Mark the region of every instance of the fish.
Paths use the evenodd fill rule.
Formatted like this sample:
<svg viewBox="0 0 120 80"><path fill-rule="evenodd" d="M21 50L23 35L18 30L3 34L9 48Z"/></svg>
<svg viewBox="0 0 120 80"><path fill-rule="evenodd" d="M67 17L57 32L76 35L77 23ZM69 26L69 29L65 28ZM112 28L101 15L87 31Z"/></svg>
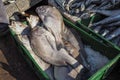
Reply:
<svg viewBox="0 0 120 80"><path fill-rule="evenodd" d="M31 47L30 42L28 36L28 35L30 32L30 31L28 28L25 32L25 33L26 34L21 34L24 33L24 30L29 26L27 25L26 25L18 21L12 21L11 25L10 26L11 29L15 32L18 37L18 38L29 52L35 60L39 65L43 71L44 70L45 70L49 68L50 66L51 65L45 62L40 58L36 55L35 54Z"/></svg>
<svg viewBox="0 0 120 80"><path fill-rule="evenodd" d="M28 23L29 23L29 25L31 28L32 29L38 26L39 24L40 26L40 20L38 16L34 15L30 15L30 16L26 18Z"/></svg>
<svg viewBox="0 0 120 80"><path fill-rule="evenodd" d="M115 29L114 31L104 37L108 40L110 40L114 38L119 35L120 35L120 28Z"/></svg>
<svg viewBox="0 0 120 80"><path fill-rule="evenodd" d="M106 16L112 16L119 15L120 14L120 10L119 9L117 10L102 10L96 9L98 10L91 10L90 12L98 13Z"/></svg>
<svg viewBox="0 0 120 80"><path fill-rule="evenodd" d="M114 43L116 45L118 45L120 40L120 35L117 36L111 40L110 41Z"/></svg>
<svg viewBox="0 0 120 80"><path fill-rule="evenodd" d="M119 21L120 19L120 15L115 15L117 16L111 16L104 19L98 22L94 23L93 23L92 27L96 26L110 24L108 23Z"/></svg>
<svg viewBox="0 0 120 80"><path fill-rule="evenodd" d="M35 30L31 32L30 38L32 49L34 49L35 52L37 56L41 57L42 59L50 64L58 66L63 66L67 65L67 63L71 65L73 65L77 63L77 60L70 56L67 52L67 51L62 48L58 51L56 48L55 39L53 35L48 31L43 28L44 27L40 27Z"/></svg>
<svg viewBox="0 0 120 80"><path fill-rule="evenodd" d="M60 13L55 7L47 6L39 6L41 7L37 7L36 11L42 21L45 26L55 37L57 47L58 51L60 48L64 46L63 43L61 34L61 30L64 25L63 19L61 14Z"/></svg>
<svg viewBox="0 0 120 80"><path fill-rule="evenodd" d="M56 49L56 45L55 45L55 39L54 39L54 36L50 32L44 29L44 27L40 27L40 31L37 32L35 31L35 33L37 33L39 35L39 32L41 35L42 36L41 39L42 39L42 37L44 37L45 35L42 35L42 33L44 34L45 33L48 39L48 42L49 42L48 47L46 46L47 48L46 49L49 48L48 50L52 51L53 50L53 53L56 53L55 55L58 53L58 54L61 54L62 55L62 53L67 53L67 51L64 50L64 49L62 49L59 51ZM31 16L32 18L29 19L28 20L30 20L34 22L32 19L36 18L37 17ZM67 56L69 56L68 58L70 57L71 58L71 60L74 60L75 61L75 59L72 59L72 57L70 57L68 54ZM50 49L49 45L54 49ZM31 24L34 24L31 22ZM45 38L43 38L44 40ZM33 44L35 44L34 42ZM55 58L57 58L57 56ZM49 61L51 61L50 59ZM36 27L39 28L39 27ZM35 46L35 45L32 45ZM53 57L50 57L53 58ZM30 23L30 21L29 22ZM41 41L42 42L42 40ZM38 20L37 20L38 21ZM36 23L37 24L37 23ZM34 29L33 29L34 30ZM47 34L46 33L47 33ZM35 36L35 35L34 35ZM47 42L46 42L47 43ZM36 50L37 51L37 50ZM44 51L43 51L44 52ZM49 51L48 51L49 52ZM67 57L66 58L67 58ZM45 59L44 59L45 60ZM71 61L70 61L71 62ZM54 63L54 62L53 63Z"/></svg>
<svg viewBox="0 0 120 80"><path fill-rule="evenodd" d="M108 28L115 27L117 26L120 26L120 21L115 21L117 22L114 22L105 26Z"/></svg>
<svg viewBox="0 0 120 80"><path fill-rule="evenodd" d="M101 29L101 26L97 26L92 30L96 33L99 33Z"/></svg>

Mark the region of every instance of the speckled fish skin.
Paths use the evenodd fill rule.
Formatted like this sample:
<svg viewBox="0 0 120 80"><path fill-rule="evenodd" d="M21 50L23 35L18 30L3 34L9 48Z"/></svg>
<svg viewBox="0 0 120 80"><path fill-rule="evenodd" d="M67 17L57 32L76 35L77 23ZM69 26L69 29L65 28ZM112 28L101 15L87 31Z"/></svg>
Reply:
<svg viewBox="0 0 120 80"><path fill-rule="evenodd" d="M118 22L114 22L112 23L107 25L106 27L109 28L113 27L120 26L120 21L116 21Z"/></svg>
<svg viewBox="0 0 120 80"><path fill-rule="evenodd" d="M39 28L35 30L31 33L31 37L30 38L32 47L38 56L40 57L45 61L49 63L57 66L61 66L66 65L67 62L69 64L72 65L74 64L77 63L77 60L76 60L72 57L69 55L68 56L67 50L66 52L63 48L61 49L59 50L61 51L57 51L57 49L55 49L51 46L55 46L55 39L53 35L49 32L47 31L42 27Z"/></svg>
<svg viewBox="0 0 120 80"><path fill-rule="evenodd" d="M101 29L101 26L97 26L92 30L96 33L99 33Z"/></svg>
<svg viewBox="0 0 120 80"><path fill-rule="evenodd" d="M63 47L63 45L61 33L61 28L62 28L64 24L63 19L60 13L55 7L47 6L40 6L42 7L38 7L36 10L36 11L41 19L46 28L55 36L57 46L58 50L62 47Z"/></svg>
<svg viewBox="0 0 120 80"><path fill-rule="evenodd" d="M45 62L40 58L36 56L32 49L28 38L28 34L30 33L30 30L28 30L24 32L24 31L28 26L20 22L16 21L12 21L11 25L10 26L11 29L17 34L19 39L22 43L27 49L35 60L39 65L43 71L44 70L45 70L49 68L50 66L50 64L48 64ZM25 34L22 34L23 33Z"/></svg>

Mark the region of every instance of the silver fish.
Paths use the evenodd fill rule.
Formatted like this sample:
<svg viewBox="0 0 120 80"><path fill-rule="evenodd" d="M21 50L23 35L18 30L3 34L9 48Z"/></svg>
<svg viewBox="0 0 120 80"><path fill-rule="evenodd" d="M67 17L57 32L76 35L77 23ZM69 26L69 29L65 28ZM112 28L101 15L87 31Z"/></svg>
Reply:
<svg viewBox="0 0 120 80"><path fill-rule="evenodd" d="M92 26L96 26L103 25L113 22L118 21L120 20L120 15L115 15L117 16L111 16L102 20L98 22L93 24Z"/></svg>
<svg viewBox="0 0 120 80"><path fill-rule="evenodd" d="M74 78L70 77L68 74L70 71L71 70L73 69L71 68L68 66L69 67L65 66L67 67L54 67L54 72L55 80L74 80ZM61 75L61 73L62 73L62 74Z"/></svg>
<svg viewBox="0 0 120 80"><path fill-rule="evenodd" d="M31 28L32 29L36 28L37 27L42 27L44 26L40 26L39 17L34 15L30 15L29 19L27 16L27 21L28 21ZM39 65L41 66L42 70L44 70L47 75L49 76L50 80L55 80L54 77L54 71L53 66L49 64L49 67L46 67L48 66L44 64ZM53 46L53 48L56 48L56 46ZM38 57L38 56L37 55L37 57ZM40 58L40 57L39 56L39 58ZM35 59L36 59L36 58L35 57ZM42 59L42 61L43 61L43 60ZM46 63L46 62L45 61L45 63ZM48 63L47 62L47 64L48 64ZM43 65L43 68L42 66ZM45 67L47 68L44 68Z"/></svg>
<svg viewBox="0 0 120 80"><path fill-rule="evenodd" d="M96 33L99 33L101 29L101 26L97 26L92 30Z"/></svg>
<svg viewBox="0 0 120 80"><path fill-rule="evenodd" d="M39 65L42 70L47 70L50 66L51 65L47 63L42 60L42 59L35 55L35 54L31 47L28 37L26 33L30 34L28 33L30 33L28 29L27 33L26 31L24 35L20 34L23 33L24 29L25 29L29 26L27 25L26 25L20 22L16 21L12 21L11 25L10 26L11 29L17 34L19 39L29 52L35 60Z"/></svg>
<svg viewBox="0 0 120 80"><path fill-rule="evenodd" d="M63 50L65 49L60 49L60 51L57 50L56 47L55 39L53 35L42 27L38 28L35 30L31 32L31 34L30 38L32 47L37 55L40 57L45 61L49 63L57 66L62 66L67 64L65 63L71 64L69 65L73 65L77 63L77 60L76 60L72 57L69 55L68 55L67 51Z"/></svg>
<svg viewBox="0 0 120 80"><path fill-rule="evenodd" d="M56 44L57 44L57 48L60 49L62 46L63 48L63 43L61 34L61 30L64 25L63 19L60 13L55 7L47 6L40 6L42 7L38 7L36 10L36 11L41 19L46 28L55 36Z"/></svg>
<svg viewBox="0 0 120 80"><path fill-rule="evenodd" d="M87 60L91 66L90 71L90 75L94 74L95 72L101 68L110 61L109 60L108 58L97 51L93 50L90 46L85 45L85 50L87 54L88 55Z"/></svg>
<svg viewBox="0 0 120 80"><path fill-rule="evenodd" d="M108 35L107 35L104 37L108 40L110 40L114 38L119 35L120 35L120 28L117 28L117 29L113 31L113 32Z"/></svg>
<svg viewBox="0 0 120 80"><path fill-rule="evenodd" d="M112 16L119 15L120 14L120 10L91 10L91 12L93 12L105 15L106 16Z"/></svg>
<svg viewBox="0 0 120 80"><path fill-rule="evenodd" d="M34 15L30 15L29 19L27 16L27 21L28 21L30 26L32 29L40 25L39 17Z"/></svg>

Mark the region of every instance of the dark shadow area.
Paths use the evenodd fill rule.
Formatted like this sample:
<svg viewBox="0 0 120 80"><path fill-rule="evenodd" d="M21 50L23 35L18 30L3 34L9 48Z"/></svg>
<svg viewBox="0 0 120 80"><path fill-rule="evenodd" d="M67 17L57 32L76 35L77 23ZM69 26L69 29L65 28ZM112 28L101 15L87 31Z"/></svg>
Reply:
<svg viewBox="0 0 120 80"><path fill-rule="evenodd" d="M114 67L110 73L104 80L116 80L120 79L120 58L116 64L115 63L113 67Z"/></svg>
<svg viewBox="0 0 120 80"><path fill-rule="evenodd" d="M10 74L9 75L7 79L8 80L39 80L35 73L33 71L26 62L18 49L13 39L10 35L5 36L7 37L0 38L0 80L6 80L6 75ZM3 74L4 73L6 74Z"/></svg>

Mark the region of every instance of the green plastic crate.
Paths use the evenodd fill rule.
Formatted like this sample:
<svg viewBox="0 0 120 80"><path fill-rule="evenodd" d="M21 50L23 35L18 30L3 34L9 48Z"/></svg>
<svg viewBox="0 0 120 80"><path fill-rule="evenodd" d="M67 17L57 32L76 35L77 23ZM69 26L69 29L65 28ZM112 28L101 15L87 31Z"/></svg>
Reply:
<svg viewBox="0 0 120 80"><path fill-rule="evenodd" d="M102 52L100 53L104 53L102 54L106 56L110 59L110 62L101 69L94 74L94 75L89 78L89 80L103 80L106 76L111 70L110 70L113 66L118 60L120 57L119 50L112 46L108 44L103 44L103 42L101 42L93 36L90 34L89 34L83 30L78 27L77 26L66 19L64 17L64 20L65 24L69 26L70 27L71 27L75 29L79 32L81 37L85 44L92 46L92 48L94 48L96 50ZM18 46L18 47L21 51L24 57L29 64L38 76L40 79L41 80L50 80L46 73L41 69L32 57L29 52L21 43L17 38L14 32L11 31L11 33L15 41Z"/></svg>

